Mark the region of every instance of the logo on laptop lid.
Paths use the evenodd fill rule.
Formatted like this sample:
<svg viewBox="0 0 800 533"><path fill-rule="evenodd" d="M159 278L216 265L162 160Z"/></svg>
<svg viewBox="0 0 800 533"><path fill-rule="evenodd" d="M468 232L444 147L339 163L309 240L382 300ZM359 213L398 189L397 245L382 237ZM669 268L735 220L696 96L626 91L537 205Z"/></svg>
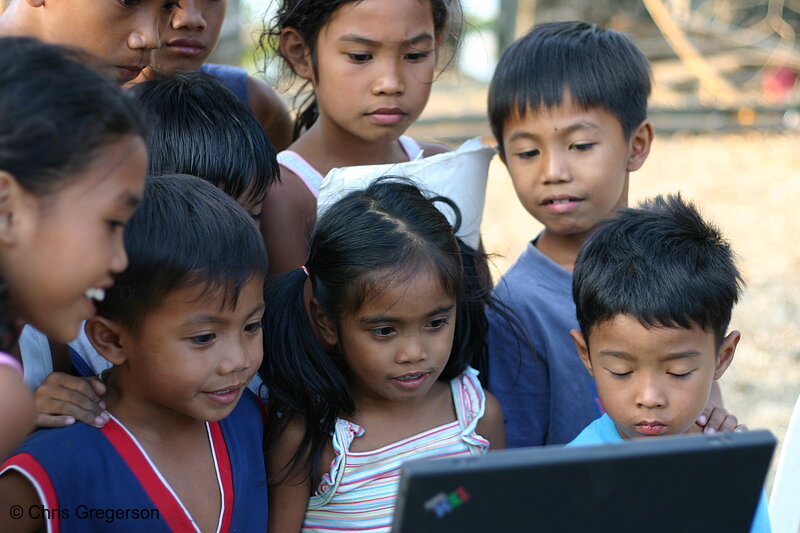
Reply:
<svg viewBox="0 0 800 533"><path fill-rule="evenodd" d="M461 486L449 493L443 491L438 493L434 496L425 502L425 509L435 514L438 519L443 517L462 505L471 498L465 487Z"/></svg>

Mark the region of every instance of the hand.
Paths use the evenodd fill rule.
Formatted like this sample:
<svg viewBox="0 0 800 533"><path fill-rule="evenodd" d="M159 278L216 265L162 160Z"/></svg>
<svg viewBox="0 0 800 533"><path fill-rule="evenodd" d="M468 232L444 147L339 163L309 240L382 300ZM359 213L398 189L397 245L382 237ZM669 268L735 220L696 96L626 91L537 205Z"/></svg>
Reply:
<svg viewBox="0 0 800 533"><path fill-rule="evenodd" d="M105 404L100 397L107 391L105 386L97 377L82 378L59 372L53 372L44 381L35 392L36 426L42 428L62 427L74 424L77 419L96 428L104 426L110 418Z"/></svg>
<svg viewBox="0 0 800 533"><path fill-rule="evenodd" d="M709 403L704 410L696 422L704 434L712 434L716 432L747 431L746 425L739 424L736 416L729 413L725 408L716 406Z"/></svg>

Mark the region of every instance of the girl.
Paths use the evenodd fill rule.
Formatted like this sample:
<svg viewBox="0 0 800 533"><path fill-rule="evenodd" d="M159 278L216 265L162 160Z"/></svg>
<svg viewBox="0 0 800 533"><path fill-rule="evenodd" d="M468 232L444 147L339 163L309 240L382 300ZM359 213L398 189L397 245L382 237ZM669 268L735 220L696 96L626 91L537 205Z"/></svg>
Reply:
<svg viewBox="0 0 800 533"><path fill-rule="evenodd" d="M266 449L273 486L270 490L270 532L349 530L388 532L391 524L401 463L406 459L483 453L505 445L502 413L494 397L482 390L475 371L467 365L479 344L471 333L477 318L468 303L480 281L464 274L461 253L448 220L412 185L381 180L335 204L321 216L311 238L309 257L304 267L282 276L266 292L270 305L265 318L265 362L261 369L270 390L270 413ZM311 282L313 296L308 314L302 297L307 275ZM312 329L313 322L330 350L323 350Z"/></svg>
<svg viewBox="0 0 800 533"><path fill-rule="evenodd" d="M419 116L427 103L441 45L447 41L449 29L452 42L457 42L460 32L460 3L455 0L283 0L272 27L262 35L262 46L274 48L293 73L311 85L313 91L307 106L298 112L295 135L305 132L278 158L281 165L281 182L271 187L265 198L261 230L267 240L271 275L283 273L301 265L308 252L308 238L316 217L316 198L322 178L334 167L404 162L447 151L448 147L429 143L418 143L402 135Z"/></svg>
<svg viewBox="0 0 800 533"><path fill-rule="evenodd" d="M77 336L81 322L95 313L94 299L101 300L114 275L126 268L127 260L122 241L123 227L134 211L142 192L147 163L142 124L133 103L103 75L79 63L92 63L87 54L37 42L28 38L0 38L0 159L0 274L8 287L1 314L13 339L7 339L6 346L16 341L16 334L23 323L30 323L56 342L68 342ZM105 391L94 389L92 383L76 379L75 388L64 391L65 403L51 397L47 405L37 405L40 422L47 422L50 412L64 413L64 404ZM3 402L0 409L14 404Z"/></svg>
<svg viewBox="0 0 800 533"><path fill-rule="evenodd" d="M134 80L133 84L153 78L157 72L161 74L199 70L217 77L246 104L258 119L272 144L278 150L284 150L291 142L291 119L283 101L265 82L251 77L244 68L204 63L217 45L226 12L227 0L181 0L180 8L172 13L169 24L160 34L160 48L153 53L151 66L145 68L140 76Z"/></svg>

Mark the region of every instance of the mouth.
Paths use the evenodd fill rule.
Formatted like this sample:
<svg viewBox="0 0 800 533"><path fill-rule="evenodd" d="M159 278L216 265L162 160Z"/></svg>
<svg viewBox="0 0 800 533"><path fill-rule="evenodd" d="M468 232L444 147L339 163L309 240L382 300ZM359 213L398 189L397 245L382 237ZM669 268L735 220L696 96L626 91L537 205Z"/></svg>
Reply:
<svg viewBox="0 0 800 533"><path fill-rule="evenodd" d="M241 391L245 384L241 383L226 388L208 392L204 392L211 400L222 405L228 405L236 401Z"/></svg>
<svg viewBox="0 0 800 533"><path fill-rule="evenodd" d="M168 41L166 45L170 50L178 54L191 57L200 54L206 47L202 41L192 38L176 38Z"/></svg>
<svg viewBox="0 0 800 533"><path fill-rule="evenodd" d="M104 301L105 295L105 289L101 288L93 287L94 288L87 289L84 294L88 299L100 302Z"/></svg>
<svg viewBox="0 0 800 533"><path fill-rule="evenodd" d="M584 199L567 195L553 195L545 198L540 204L542 206L547 210L553 213L564 213L569 212L577 208L583 203Z"/></svg>
<svg viewBox="0 0 800 533"><path fill-rule="evenodd" d="M636 425L637 431L644 435L650 436L663 434L667 430L667 426L660 422L643 421Z"/></svg>
<svg viewBox="0 0 800 533"><path fill-rule="evenodd" d="M137 66L133 66L127 65L125 66L115 65L118 75L119 80L123 83L129 82L139 76L141 72L147 65Z"/></svg>
<svg viewBox="0 0 800 533"><path fill-rule="evenodd" d="M430 372L410 372L400 376L392 378L393 382L403 388L408 389L414 389L422 385L430 375Z"/></svg>
<svg viewBox="0 0 800 533"><path fill-rule="evenodd" d="M383 125L394 125L404 120L409 115L403 109L394 107L390 108L380 108L370 112L366 115L374 122Z"/></svg>

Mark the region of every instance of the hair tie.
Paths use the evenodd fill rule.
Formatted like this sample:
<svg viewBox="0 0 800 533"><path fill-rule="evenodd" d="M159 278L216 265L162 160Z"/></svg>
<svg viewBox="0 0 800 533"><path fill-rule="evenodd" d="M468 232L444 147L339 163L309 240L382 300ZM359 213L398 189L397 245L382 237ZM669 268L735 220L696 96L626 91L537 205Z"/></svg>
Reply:
<svg viewBox="0 0 800 533"><path fill-rule="evenodd" d="M306 266L304 265L299 268L304 271L306 275L306 276L310 278L310 273Z"/></svg>

